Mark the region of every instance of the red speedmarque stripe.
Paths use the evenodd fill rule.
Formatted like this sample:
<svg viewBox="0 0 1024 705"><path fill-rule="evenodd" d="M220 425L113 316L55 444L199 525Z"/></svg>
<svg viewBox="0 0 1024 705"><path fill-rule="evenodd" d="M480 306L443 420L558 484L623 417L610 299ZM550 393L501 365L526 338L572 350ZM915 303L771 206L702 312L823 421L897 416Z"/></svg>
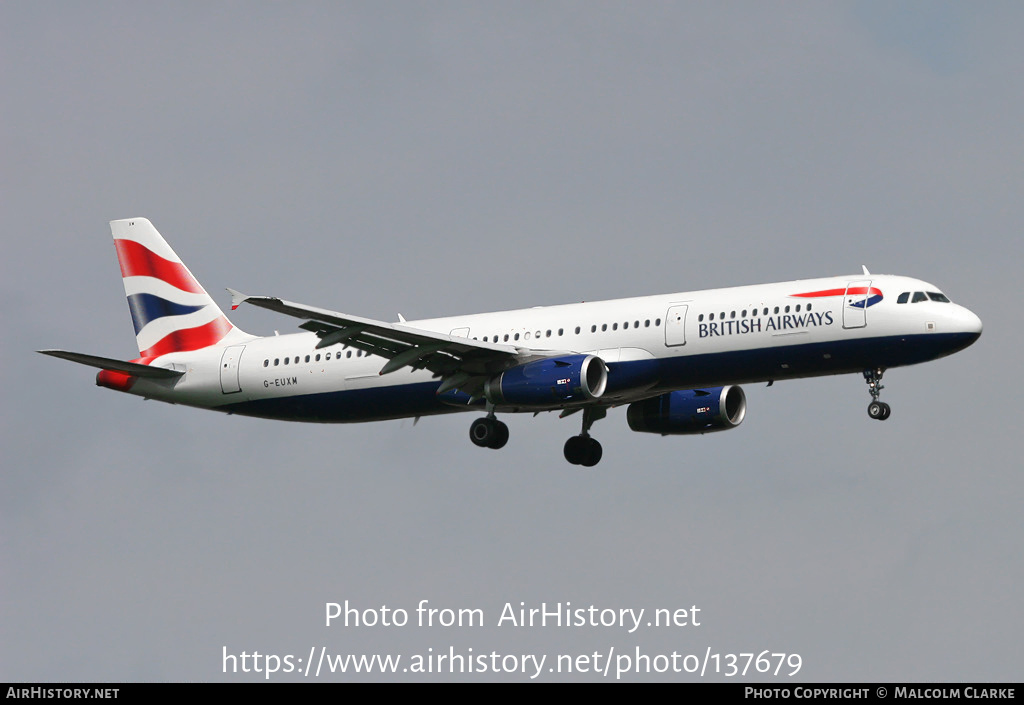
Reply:
<svg viewBox="0 0 1024 705"><path fill-rule="evenodd" d="M155 358L173 352L186 352L214 345L222 339L232 330L233 326L223 315L208 323L198 327L174 331L146 350L140 352L140 358Z"/></svg>
<svg viewBox="0 0 1024 705"><path fill-rule="evenodd" d="M132 240L120 239L114 240L123 277L138 276L148 276L153 277L184 291L201 294L205 292L201 286L182 264L170 261L161 257L139 243Z"/></svg>
<svg viewBox="0 0 1024 705"><path fill-rule="evenodd" d="M882 291L874 287L854 287L846 289L842 288L825 290L820 291L796 294L790 295L793 297L818 297L839 296L847 294L852 295L868 294L871 295L881 295Z"/></svg>

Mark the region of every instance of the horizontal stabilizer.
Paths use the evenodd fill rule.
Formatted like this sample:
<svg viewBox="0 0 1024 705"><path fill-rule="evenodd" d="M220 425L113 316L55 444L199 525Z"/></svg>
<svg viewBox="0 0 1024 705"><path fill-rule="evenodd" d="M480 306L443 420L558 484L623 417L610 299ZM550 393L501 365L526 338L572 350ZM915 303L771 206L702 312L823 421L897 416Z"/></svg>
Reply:
<svg viewBox="0 0 1024 705"><path fill-rule="evenodd" d="M185 372L159 367L154 367L142 364L85 354L59 350L40 350L36 352L105 370L120 372L138 377L143 377L165 379L180 377Z"/></svg>

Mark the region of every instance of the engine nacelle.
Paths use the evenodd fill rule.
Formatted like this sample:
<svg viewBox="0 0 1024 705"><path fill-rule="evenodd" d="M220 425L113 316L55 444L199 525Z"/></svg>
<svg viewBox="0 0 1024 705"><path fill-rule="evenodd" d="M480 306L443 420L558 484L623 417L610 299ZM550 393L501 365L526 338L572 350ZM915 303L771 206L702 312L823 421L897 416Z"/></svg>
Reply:
<svg viewBox="0 0 1024 705"><path fill-rule="evenodd" d="M714 388L676 391L629 405L627 412L628 425L633 431L675 435L700 434L731 429L743 422L746 410L746 399L743 391L738 385Z"/></svg>
<svg viewBox="0 0 1024 705"><path fill-rule="evenodd" d="M505 371L485 383L484 392L488 401L496 405L515 405L533 407L556 407L566 403L597 399L604 393L607 383L607 372L604 362L594 355L570 355L539 360L523 364Z"/></svg>

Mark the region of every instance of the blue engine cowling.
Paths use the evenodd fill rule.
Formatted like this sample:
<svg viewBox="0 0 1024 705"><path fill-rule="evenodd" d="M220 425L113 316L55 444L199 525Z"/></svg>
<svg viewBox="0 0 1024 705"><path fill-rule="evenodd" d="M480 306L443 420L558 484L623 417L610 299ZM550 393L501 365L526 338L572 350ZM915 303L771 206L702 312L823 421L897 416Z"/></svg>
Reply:
<svg viewBox="0 0 1024 705"><path fill-rule="evenodd" d="M488 401L496 405L514 405L532 407L558 407L567 403L586 401L598 398L604 393L608 377L604 362L595 355L570 355L543 359L523 364L505 371L485 383L484 392Z"/></svg>
<svg viewBox="0 0 1024 705"><path fill-rule="evenodd" d="M675 391L629 405L627 412L628 425L633 431L675 435L700 434L734 428L744 420L746 409L746 401L744 391L737 385L707 389Z"/></svg>

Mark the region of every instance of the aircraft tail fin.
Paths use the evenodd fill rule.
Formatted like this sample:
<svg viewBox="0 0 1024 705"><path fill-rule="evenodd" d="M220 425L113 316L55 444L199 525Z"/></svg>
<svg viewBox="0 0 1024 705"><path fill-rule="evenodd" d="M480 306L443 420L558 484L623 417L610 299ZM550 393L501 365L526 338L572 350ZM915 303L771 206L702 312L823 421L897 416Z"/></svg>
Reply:
<svg viewBox="0 0 1024 705"><path fill-rule="evenodd" d="M145 217L111 221L110 225L119 261L126 294L136 334L141 360L146 363L153 359L172 352L185 352L220 344L227 344L251 337L232 324L151 223Z"/></svg>

